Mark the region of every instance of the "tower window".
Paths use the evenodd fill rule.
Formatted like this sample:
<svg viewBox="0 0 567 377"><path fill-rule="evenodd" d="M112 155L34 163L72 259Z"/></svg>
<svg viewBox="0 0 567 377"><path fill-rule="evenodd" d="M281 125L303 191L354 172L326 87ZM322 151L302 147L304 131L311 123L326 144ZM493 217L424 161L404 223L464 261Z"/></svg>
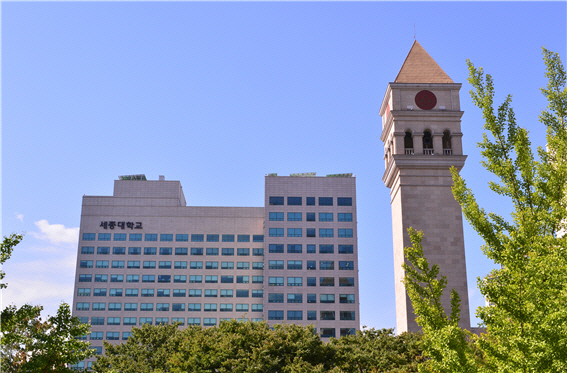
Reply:
<svg viewBox="0 0 567 377"><path fill-rule="evenodd" d="M433 143L432 136L430 131L425 131L423 137L423 144L424 154L432 154L433 152Z"/></svg>
<svg viewBox="0 0 567 377"><path fill-rule="evenodd" d="M413 143L413 138L411 132L407 132L405 133L404 142L404 148L407 149L412 149L414 148Z"/></svg>
<svg viewBox="0 0 567 377"><path fill-rule="evenodd" d="M451 155L452 153L451 136L449 131L444 131L443 134L442 142L443 146L443 154L447 155Z"/></svg>

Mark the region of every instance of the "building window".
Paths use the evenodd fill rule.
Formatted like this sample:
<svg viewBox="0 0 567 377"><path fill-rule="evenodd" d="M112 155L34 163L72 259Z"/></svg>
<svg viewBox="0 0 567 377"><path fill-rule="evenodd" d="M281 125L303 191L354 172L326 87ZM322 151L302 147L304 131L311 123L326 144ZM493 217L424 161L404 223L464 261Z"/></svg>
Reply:
<svg viewBox="0 0 567 377"><path fill-rule="evenodd" d="M91 332L90 336L90 340L102 340L103 338L103 332Z"/></svg>
<svg viewBox="0 0 567 377"><path fill-rule="evenodd" d="M221 269L234 269L234 262L221 262Z"/></svg>
<svg viewBox="0 0 567 377"><path fill-rule="evenodd" d="M321 328L320 331L320 336L323 338L335 337L335 329L333 328Z"/></svg>
<svg viewBox="0 0 567 377"><path fill-rule="evenodd" d="M129 234L129 241L142 241L142 234L138 234L133 233Z"/></svg>
<svg viewBox="0 0 567 377"><path fill-rule="evenodd" d="M262 248L253 248L253 255L256 256L263 256L264 254L264 249Z"/></svg>
<svg viewBox="0 0 567 377"><path fill-rule="evenodd" d="M234 277L231 275L225 275L221 276L221 283L225 283L229 284L234 283Z"/></svg>
<svg viewBox="0 0 567 377"><path fill-rule="evenodd" d="M237 242L250 242L250 235L238 235L237 238Z"/></svg>
<svg viewBox="0 0 567 377"><path fill-rule="evenodd" d="M142 282L145 283L155 283L155 275L142 275Z"/></svg>
<svg viewBox="0 0 567 377"><path fill-rule="evenodd" d="M253 242L264 242L264 235L253 235Z"/></svg>
<svg viewBox="0 0 567 377"><path fill-rule="evenodd" d="M337 199L337 205L340 206L352 206L352 198L350 197L340 197L338 198Z"/></svg>
<svg viewBox="0 0 567 377"><path fill-rule="evenodd" d="M243 284L248 284L249 282L249 276L244 276L241 275L237 276L237 281L235 282Z"/></svg>
<svg viewBox="0 0 567 377"><path fill-rule="evenodd" d="M161 247L160 250L159 254L162 255L172 255L172 248L170 247Z"/></svg>
<svg viewBox="0 0 567 377"><path fill-rule="evenodd" d="M124 268L125 264L125 262L123 261L112 261L112 268Z"/></svg>
<svg viewBox="0 0 567 377"><path fill-rule="evenodd" d="M93 303L92 311L105 311L106 309L106 303Z"/></svg>
<svg viewBox="0 0 567 377"><path fill-rule="evenodd" d="M353 245L339 245L339 254L353 254Z"/></svg>
<svg viewBox="0 0 567 377"><path fill-rule="evenodd" d="M101 241L110 241L111 239L111 234L109 233L99 233L98 236L98 240Z"/></svg>
<svg viewBox="0 0 567 377"><path fill-rule="evenodd" d="M220 297L233 297L233 290L229 289L221 289L220 293Z"/></svg>
<svg viewBox="0 0 567 377"><path fill-rule="evenodd" d="M302 197L288 197L287 200L287 205L302 205Z"/></svg>
<svg viewBox="0 0 567 377"><path fill-rule="evenodd" d="M110 247L97 247L97 254L110 254Z"/></svg>
<svg viewBox="0 0 567 377"><path fill-rule="evenodd" d="M442 142L444 151L444 154L449 154L451 153L446 153L446 151L451 151L452 147L451 142L451 136L449 131L447 130L443 132Z"/></svg>
<svg viewBox="0 0 567 377"><path fill-rule="evenodd" d="M185 304L183 303L173 303L172 306L172 311L185 311Z"/></svg>
<svg viewBox="0 0 567 377"><path fill-rule="evenodd" d="M319 213L319 221L324 222L332 222L333 220L333 213Z"/></svg>
<svg viewBox="0 0 567 377"><path fill-rule="evenodd" d="M290 270L301 270L302 268L302 261L298 260L296 261L288 260L287 263L287 269Z"/></svg>
<svg viewBox="0 0 567 377"><path fill-rule="evenodd" d="M320 228L319 231L319 237L326 238L334 237L334 230L329 228Z"/></svg>
<svg viewBox="0 0 567 377"><path fill-rule="evenodd" d="M131 336L131 332L123 332L122 335L122 340L126 340Z"/></svg>
<svg viewBox="0 0 567 377"><path fill-rule="evenodd" d="M334 261L320 261L320 265L319 269L322 270L334 270Z"/></svg>
<svg viewBox="0 0 567 377"><path fill-rule="evenodd" d="M248 312L249 310L249 304L236 304L236 311L239 312Z"/></svg>
<svg viewBox="0 0 567 377"><path fill-rule="evenodd" d="M191 242L204 242L204 234L191 234Z"/></svg>
<svg viewBox="0 0 567 377"><path fill-rule="evenodd" d="M287 313L287 320L302 320L303 318L302 311L296 311L288 310Z"/></svg>
<svg viewBox="0 0 567 377"><path fill-rule="evenodd" d="M82 240L85 241L95 241L95 237L96 233L83 233L83 237Z"/></svg>
<svg viewBox="0 0 567 377"><path fill-rule="evenodd" d="M176 234L176 242L188 242L188 234Z"/></svg>
<svg viewBox="0 0 567 377"><path fill-rule="evenodd" d="M190 289L189 292L189 297L201 297L202 295L202 290L200 289Z"/></svg>
<svg viewBox="0 0 567 377"><path fill-rule="evenodd" d="M340 320L349 320L354 321L355 319L355 311L340 311Z"/></svg>
<svg viewBox="0 0 567 377"><path fill-rule="evenodd" d="M319 197L319 206L333 206L333 198L331 197Z"/></svg>
<svg viewBox="0 0 567 377"><path fill-rule="evenodd" d="M248 248L237 248L237 255L242 256L246 256L250 255L250 249Z"/></svg>
<svg viewBox="0 0 567 377"><path fill-rule="evenodd" d="M137 297L138 295L139 290L137 289L132 289L128 288L130 289L126 289L125 294L126 297Z"/></svg>
<svg viewBox="0 0 567 377"><path fill-rule="evenodd" d="M156 255L157 253L157 248L153 247L145 247L144 250L144 255Z"/></svg>
<svg viewBox="0 0 567 377"><path fill-rule="evenodd" d="M317 320L317 312L315 311L307 311L307 320Z"/></svg>
<svg viewBox="0 0 567 377"><path fill-rule="evenodd" d="M232 312L233 310L233 304L220 304L220 311L223 312Z"/></svg>
<svg viewBox="0 0 567 377"><path fill-rule="evenodd" d="M342 336L355 335L356 333L356 329L354 328L341 328L340 330L340 334L341 338Z"/></svg>
<svg viewBox="0 0 567 377"><path fill-rule="evenodd" d="M255 312L262 312L263 310L263 304L252 304L252 310L250 311Z"/></svg>
<svg viewBox="0 0 567 377"><path fill-rule="evenodd" d="M352 261L339 261L339 270L354 270L354 262Z"/></svg>
<svg viewBox="0 0 567 377"><path fill-rule="evenodd" d="M284 278L282 277L269 277L269 286L283 286L284 284Z"/></svg>
<svg viewBox="0 0 567 377"><path fill-rule="evenodd" d="M205 292L205 297L217 297L218 295L218 290L214 289L206 289Z"/></svg>
<svg viewBox="0 0 567 377"><path fill-rule="evenodd" d="M169 303L157 303L156 306L156 311L169 311Z"/></svg>
<svg viewBox="0 0 567 377"><path fill-rule="evenodd" d="M157 241L157 234L145 234L144 240L147 241Z"/></svg>
<svg viewBox="0 0 567 377"><path fill-rule="evenodd" d="M284 269L284 261L282 260L269 260L269 269Z"/></svg>
<svg viewBox="0 0 567 377"><path fill-rule="evenodd" d="M306 221L316 221L316 218L315 213L306 213Z"/></svg>
<svg viewBox="0 0 567 377"><path fill-rule="evenodd" d="M127 275L127 279L126 282L129 283L138 283L139 281L139 275Z"/></svg>
<svg viewBox="0 0 567 377"><path fill-rule="evenodd" d="M125 241L127 240L127 236L126 233L115 233L114 236L114 241Z"/></svg>
<svg viewBox="0 0 567 377"><path fill-rule="evenodd" d="M263 296L263 290L252 290L252 297L257 297L262 298Z"/></svg>
<svg viewBox="0 0 567 377"><path fill-rule="evenodd" d="M352 214L353 213L338 213L338 221L341 222L351 222L353 221Z"/></svg>
<svg viewBox="0 0 567 377"><path fill-rule="evenodd" d="M306 264L306 269L309 270L316 270L316 261L307 261Z"/></svg>
<svg viewBox="0 0 567 377"><path fill-rule="evenodd" d="M288 244L287 247L287 252L290 253L302 253L302 245L300 244Z"/></svg>
<svg viewBox="0 0 567 377"><path fill-rule="evenodd" d="M317 303L316 296L316 294L307 294L307 303Z"/></svg>
<svg viewBox="0 0 567 377"><path fill-rule="evenodd" d="M144 261L143 264L143 268L146 269L155 269L156 267L156 262L154 261Z"/></svg>
<svg viewBox="0 0 567 377"><path fill-rule="evenodd" d="M107 292L107 290L102 288L94 288L93 296L106 296Z"/></svg>
<svg viewBox="0 0 567 377"><path fill-rule="evenodd" d="M128 254L131 255L141 255L141 247L129 247L128 250Z"/></svg>
<svg viewBox="0 0 567 377"><path fill-rule="evenodd" d="M121 303L109 303L108 308L109 311L120 311L121 309ZM117 319L119 320L119 318ZM119 321L118 322L119 325ZM110 321L110 318L109 319Z"/></svg>
<svg viewBox="0 0 567 377"><path fill-rule="evenodd" d="M249 262L237 262L237 269L246 270L248 270L250 265Z"/></svg>
<svg viewBox="0 0 567 377"><path fill-rule="evenodd" d="M255 284L263 284L263 276L252 276L252 283Z"/></svg>
<svg viewBox="0 0 567 377"><path fill-rule="evenodd" d="M300 228L288 228L287 231L287 236L290 237L302 237L302 229Z"/></svg>
<svg viewBox="0 0 567 377"><path fill-rule="evenodd" d="M172 262L170 261L159 261L158 269L171 269L172 265Z"/></svg>
<svg viewBox="0 0 567 377"><path fill-rule="evenodd" d="M119 340L120 333L118 332L107 332L106 335L106 340Z"/></svg>
<svg viewBox="0 0 567 377"><path fill-rule="evenodd" d="M284 212L270 212L269 215L269 221L284 221Z"/></svg>
<svg viewBox="0 0 567 377"><path fill-rule="evenodd" d="M76 310L79 311L85 310L89 310L90 304L88 303L84 303L78 302L76 305Z"/></svg>
<svg viewBox="0 0 567 377"><path fill-rule="evenodd" d="M353 229L338 229L338 237L341 238L352 238L353 236Z"/></svg>
<svg viewBox="0 0 567 377"><path fill-rule="evenodd" d="M354 285L354 277L339 277L339 286L344 286L353 287Z"/></svg>
<svg viewBox="0 0 567 377"><path fill-rule="evenodd" d="M314 277L308 277L306 278L307 284L307 286L316 286L316 278Z"/></svg>
<svg viewBox="0 0 567 377"><path fill-rule="evenodd" d="M214 262L208 261L210 262L206 262L205 267L205 269L218 269L218 262Z"/></svg>
<svg viewBox="0 0 567 377"><path fill-rule="evenodd" d="M187 319L187 323L189 326L194 325L199 325L200 327L201 320L200 322L200 318L194 318L190 317L188 318Z"/></svg>
<svg viewBox="0 0 567 377"><path fill-rule="evenodd" d="M96 274L95 277L95 282L107 282L108 280L108 275L104 274Z"/></svg>
<svg viewBox="0 0 567 377"><path fill-rule="evenodd" d="M206 248L206 255L219 255L219 248Z"/></svg>
<svg viewBox="0 0 567 377"><path fill-rule="evenodd" d="M321 294L320 297L320 302L323 303L335 303L335 295L333 294Z"/></svg>
<svg viewBox="0 0 567 377"><path fill-rule="evenodd" d="M92 280L92 275L88 274L79 274L79 278L78 281L81 282L91 282Z"/></svg>
<svg viewBox="0 0 567 377"><path fill-rule="evenodd" d="M140 306L140 311L153 311L153 303L141 303Z"/></svg>
<svg viewBox="0 0 567 377"><path fill-rule="evenodd" d="M300 212L288 212L287 215L287 221L302 221L302 213Z"/></svg>
<svg viewBox="0 0 567 377"><path fill-rule="evenodd" d="M203 255L203 248L191 248L191 255Z"/></svg>
<svg viewBox="0 0 567 377"><path fill-rule="evenodd" d="M174 269L187 269L187 262L183 261L175 261L174 264ZM194 269L202 269L203 263L204 262L191 262L191 268Z"/></svg>
<svg viewBox="0 0 567 377"><path fill-rule="evenodd" d="M163 317L157 317L156 320L156 325L167 325L169 322L169 318Z"/></svg>
<svg viewBox="0 0 567 377"><path fill-rule="evenodd" d="M306 250L307 248L307 253L316 253L316 245L310 244L308 244Z"/></svg>
<svg viewBox="0 0 567 377"><path fill-rule="evenodd" d="M269 253L283 253L284 251L284 245L282 244L270 244L269 247Z"/></svg>
<svg viewBox="0 0 567 377"><path fill-rule="evenodd" d="M186 290L184 289L173 289L173 297L186 297Z"/></svg>
<svg viewBox="0 0 567 377"><path fill-rule="evenodd" d="M287 277L287 286L302 286L302 277Z"/></svg>
<svg viewBox="0 0 567 377"><path fill-rule="evenodd" d="M218 283L218 276L216 275L206 275L205 278L205 283Z"/></svg>
<svg viewBox="0 0 567 377"><path fill-rule="evenodd" d="M122 297L123 293L123 289L121 289L111 288L109 292L109 296L114 297Z"/></svg>
<svg viewBox="0 0 567 377"><path fill-rule="evenodd" d="M306 205L311 206L309 205L314 206L315 204L315 197L306 197Z"/></svg>
<svg viewBox="0 0 567 377"><path fill-rule="evenodd" d="M188 255L188 248L175 248L175 255Z"/></svg>
<svg viewBox="0 0 567 377"><path fill-rule="evenodd" d="M109 261L96 261L96 268L108 268L109 266Z"/></svg>
<svg viewBox="0 0 567 377"><path fill-rule="evenodd" d="M206 237L207 242L219 242L220 239L218 234L207 234L207 239Z"/></svg>
<svg viewBox="0 0 567 377"><path fill-rule="evenodd" d="M291 294L287 294L287 302L290 303L302 303L302 294L293 293Z"/></svg>
<svg viewBox="0 0 567 377"><path fill-rule="evenodd" d="M160 234L160 241L163 242L169 242L173 241L173 234Z"/></svg>
<svg viewBox="0 0 567 377"><path fill-rule="evenodd" d="M217 304L204 304L204 311L215 311L216 313L217 309Z"/></svg>
<svg viewBox="0 0 567 377"><path fill-rule="evenodd" d="M306 231L306 237L316 237L316 229L314 228L307 228Z"/></svg>
<svg viewBox="0 0 567 377"><path fill-rule="evenodd" d="M320 320L335 320L335 311L320 311Z"/></svg>
<svg viewBox="0 0 567 377"><path fill-rule="evenodd" d="M215 318L204 318L203 323L204 326L215 326L217 321L217 319Z"/></svg>
<svg viewBox="0 0 567 377"><path fill-rule="evenodd" d="M187 311L201 311L201 304L194 304L190 303L189 302Z"/></svg>
<svg viewBox="0 0 567 377"><path fill-rule="evenodd" d="M320 286L334 286L334 277L320 277Z"/></svg>
<svg viewBox="0 0 567 377"><path fill-rule="evenodd" d="M81 250L81 254L94 254L94 247L82 247Z"/></svg>
<svg viewBox="0 0 567 377"><path fill-rule="evenodd" d="M283 310L272 310L268 311L268 319L271 320L283 320L284 318L284 314Z"/></svg>
<svg viewBox="0 0 567 377"><path fill-rule="evenodd" d="M176 283L187 283L187 276L185 275L174 275L174 279L173 282Z"/></svg>
<svg viewBox="0 0 567 377"><path fill-rule="evenodd" d="M144 297L153 297L154 295L154 289L142 289L141 292L141 296Z"/></svg>
<svg viewBox="0 0 567 377"><path fill-rule="evenodd" d="M282 196L270 196L269 199L269 205L284 205L284 197Z"/></svg>
<svg viewBox="0 0 567 377"><path fill-rule="evenodd" d="M284 235L284 228L269 228L269 236L272 237L283 237Z"/></svg>
<svg viewBox="0 0 567 377"><path fill-rule="evenodd" d="M91 294L91 289L87 288L78 288L77 295L78 296L90 296Z"/></svg>
<svg viewBox="0 0 567 377"><path fill-rule="evenodd" d="M319 245L319 253L324 254L333 254L334 252L334 245L330 244L323 244Z"/></svg>
<svg viewBox="0 0 567 377"><path fill-rule="evenodd" d="M222 242L234 242L235 238L234 235L223 234L222 237Z"/></svg>
<svg viewBox="0 0 567 377"><path fill-rule="evenodd" d="M202 283L202 275L190 275L189 279L189 283Z"/></svg>
<svg viewBox="0 0 567 377"><path fill-rule="evenodd" d="M422 137L424 154L431 154L433 153L428 153L429 151L427 150L433 150L432 136L430 131L424 131L423 138Z"/></svg>
<svg viewBox="0 0 567 377"><path fill-rule="evenodd" d="M139 322L141 326L142 325L148 323L146 324L152 325L153 323L153 318L149 317L141 317Z"/></svg>
<svg viewBox="0 0 567 377"><path fill-rule="evenodd" d="M264 265L263 262L252 262L252 269L257 270L263 270Z"/></svg>
<svg viewBox="0 0 567 377"><path fill-rule="evenodd" d="M226 256L230 256L234 255L234 248L222 248L222 255Z"/></svg>
<svg viewBox="0 0 567 377"><path fill-rule="evenodd" d="M157 292L157 297L170 297L170 289L158 289Z"/></svg>

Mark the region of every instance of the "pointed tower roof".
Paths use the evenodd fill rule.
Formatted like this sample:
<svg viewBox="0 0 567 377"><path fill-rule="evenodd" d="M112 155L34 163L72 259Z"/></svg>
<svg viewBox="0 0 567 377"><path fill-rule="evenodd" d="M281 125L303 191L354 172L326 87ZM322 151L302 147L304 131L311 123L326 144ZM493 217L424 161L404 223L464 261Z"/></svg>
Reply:
<svg viewBox="0 0 567 377"><path fill-rule="evenodd" d="M424 49L416 40L412 46L394 82L399 83L453 83L453 81Z"/></svg>

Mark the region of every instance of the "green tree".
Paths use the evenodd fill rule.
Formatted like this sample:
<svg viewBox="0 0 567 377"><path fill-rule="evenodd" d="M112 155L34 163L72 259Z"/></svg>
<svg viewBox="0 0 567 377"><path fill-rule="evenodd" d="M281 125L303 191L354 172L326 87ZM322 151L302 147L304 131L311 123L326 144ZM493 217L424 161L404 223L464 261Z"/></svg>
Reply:
<svg viewBox="0 0 567 377"><path fill-rule="evenodd" d="M94 350L89 349L90 344L79 339L88 334L90 325L80 323L79 319L72 316L69 305L62 303L59 308L56 316L49 317L46 321L42 321L40 317L42 306L24 305L20 308L9 306L1 312L2 331L0 352L1 358L1 371L6 372L70 372L69 366L94 355Z"/></svg>
<svg viewBox="0 0 567 377"><path fill-rule="evenodd" d="M334 367L329 371L337 373L362 373L366 372L379 373L410 373L419 371L417 366L424 361L419 343L422 334L406 332L398 336L394 335L393 329L383 329L365 328L361 331L357 331L355 335L344 336L338 339L331 339L330 345L335 349Z"/></svg>
<svg viewBox="0 0 567 377"><path fill-rule="evenodd" d="M486 132L479 146L483 157L483 166L497 177L497 182L490 182L489 187L495 192L511 200L513 211L510 216L502 216L482 209L456 169L452 169L454 183L453 192L457 201L461 204L464 216L484 240L483 253L500 266L485 277L478 279L479 290L491 304L476 310L487 330L479 337L469 337L468 347L464 347L460 330L453 327L456 301L453 301L453 312L448 319L434 299L444 287L443 280L435 281L436 273L418 258L413 265L414 276L407 274L406 285L424 331L424 353L432 357L428 364L433 370L464 371L475 357L479 371L510 372L567 372L567 240L564 233L567 224L567 95L565 71L558 55L544 48L543 52L548 84L542 91L548 102L548 107L539 118L547 133L547 148L537 148L538 159L534 158L527 130L517 126L510 94L495 112L493 79L468 61L473 102L482 110ZM418 248L420 239L414 232L413 249ZM419 272L429 280L418 280ZM424 291L429 282L432 289ZM424 306L420 308L420 299Z"/></svg>
<svg viewBox="0 0 567 377"><path fill-rule="evenodd" d="M72 317L69 305L62 303L59 308L56 316L50 316L46 321L42 321L40 315L44 307L40 306L23 305L20 309L15 306L8 306L1 312L0 317L1 328L0 333L0 371L5 372L70 372L69 366L87 358L93 355L95 351L89 349L90 343L81 340L89 333L90 325L81 323L78 318ZM22 240L23 235L13 234L3 239L0 260L2 264L10 258L14 247ZM6 288L6 284L2 284L0 288ZM1 278L6 275L2 271Z"/></svg>
<svg viewBox="0 0 567 377"><path fill-rule="evenodd" d="M0 249L0 264L4 264L11 256L14 247L20 243L23 238L23 235L14 233L9 236L5 236ZM0 289L7 288L7 284L1 282L5 278L5 273L3 269L0 271Z"/></svg>

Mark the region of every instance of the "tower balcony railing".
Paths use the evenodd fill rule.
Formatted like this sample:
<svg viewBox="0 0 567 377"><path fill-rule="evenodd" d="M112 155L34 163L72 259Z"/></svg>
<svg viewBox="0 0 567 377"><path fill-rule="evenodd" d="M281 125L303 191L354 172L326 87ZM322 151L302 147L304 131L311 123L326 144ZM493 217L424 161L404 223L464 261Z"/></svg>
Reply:
<svg viewBox="0 0 567 377"><path fill-rule="evenodd" d="M443 149L443 154L446 155L452 155L452 149Z"/></svg>
<svg viewBox="0 0 567 377"><path fill-rule="evenodd" d="M414 149L412 148L404 148L404 151L406 155L414 155Z"/></svg>
<svg viewBox="0 0 567 377"><path fill-rule="evenodd" d="M428 155L434 155L434 149L432 148L424 148L423 150L423 154Z"/></svg>

